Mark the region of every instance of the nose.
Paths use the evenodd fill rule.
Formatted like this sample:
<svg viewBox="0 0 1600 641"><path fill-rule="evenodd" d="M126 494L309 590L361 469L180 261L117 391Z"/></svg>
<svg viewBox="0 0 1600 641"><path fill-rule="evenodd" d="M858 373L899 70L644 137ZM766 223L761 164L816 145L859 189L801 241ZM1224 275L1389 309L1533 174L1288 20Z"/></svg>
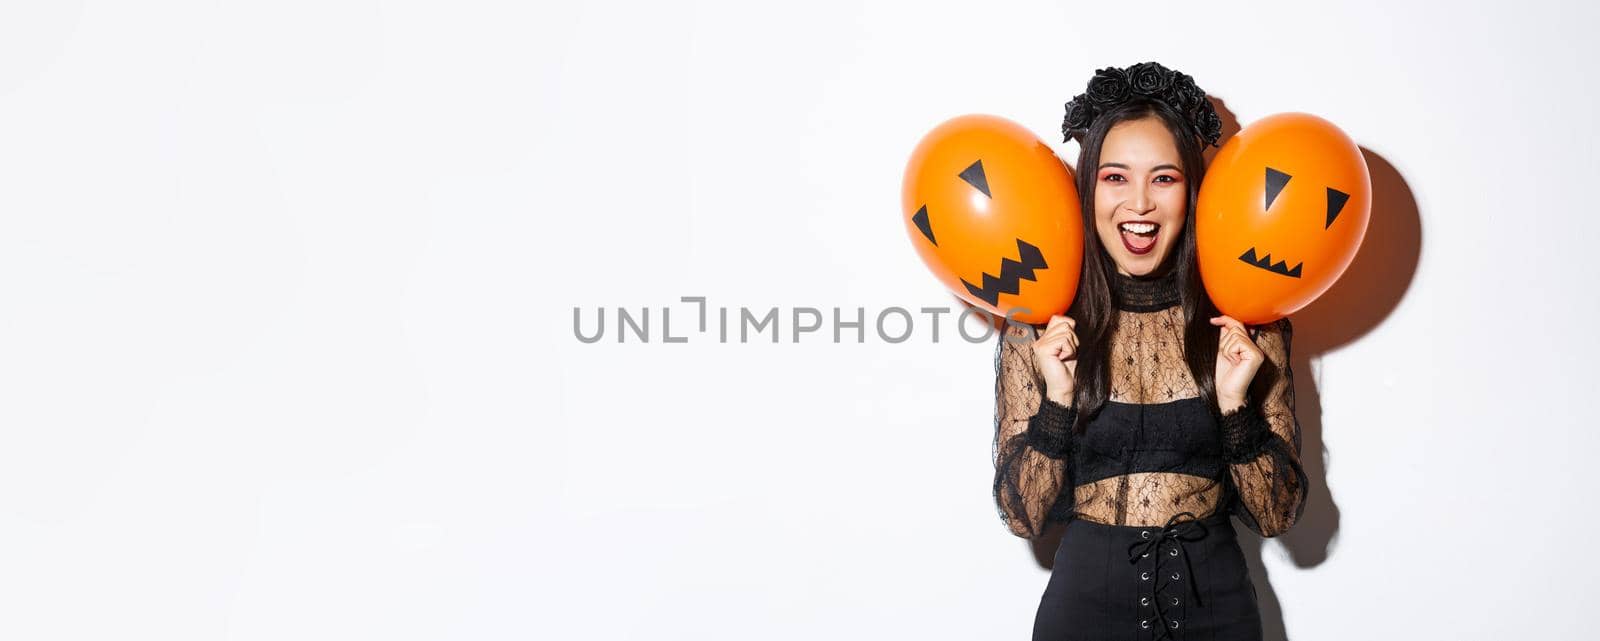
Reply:
<svg viewBox="0 0 1600 641"><path fill-rule="evenodd" d="M1132 195L1128 203L1129 208L1135 213L1141 215L1147 214L1154 210L1155 206L1147 186L1136 189Z"/></svg>

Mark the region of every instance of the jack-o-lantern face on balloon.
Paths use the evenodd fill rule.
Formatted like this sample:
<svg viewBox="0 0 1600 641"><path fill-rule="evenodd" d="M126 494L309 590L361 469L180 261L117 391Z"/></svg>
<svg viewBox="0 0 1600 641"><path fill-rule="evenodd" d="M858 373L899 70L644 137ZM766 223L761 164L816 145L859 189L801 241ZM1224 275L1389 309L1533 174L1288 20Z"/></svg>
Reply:
<svg viewBox="0 0 1600 641"><path fill-rule="evenodd" d="M1370 179L1364 158L1353 141L1330 122L1308 114L1276 114L1252 123L1222 147L1208 168L1196 204L1196 240L1201 277L1211 298L1221 312L1250 325L1269 323L1299 310L1326 291L1347 268L1363 240L1370 215Z"/></svg>
<svg viewBox="0 0 1600 641"><path fill-rule="evenodd" d="M948 120L925 135L908 162L903 185L903 215L909 237L922 260L946 287L966 301L995 315L1035 324L1047 322L1051 315L1065 312L1076 293L1082 257L1082 223L1078 195L1070 172L1049 147L1020 125L996 116L968 115Z"/></svg>

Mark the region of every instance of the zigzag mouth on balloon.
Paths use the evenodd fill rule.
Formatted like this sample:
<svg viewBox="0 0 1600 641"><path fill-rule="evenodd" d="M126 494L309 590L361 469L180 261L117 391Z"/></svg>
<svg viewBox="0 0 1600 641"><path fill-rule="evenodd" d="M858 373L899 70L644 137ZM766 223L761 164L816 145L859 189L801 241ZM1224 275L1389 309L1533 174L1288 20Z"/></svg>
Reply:
<svg viewBox="0 0 1600 641"><path fill-rule="evenodd" d="M1240 260L1256 267L1278 274L1294 278L1301 278L1303 262L1297 264L1291 269L1287 267L1287 262L1283 260L1272 262L1270 253L1264 255L1258 259L1256 255L1256 249L1252 247L1239 257Z"/></svg>
<svg viewBox="0 0 1600 641"><path fill-rule="evenodd" d="M1020 292L1020 280L1036 281L1035 271L1048 267L1041 251L1036 247L1018 238L1017 243L1019 260L1002 257L1001 262L1000 274L997 278L984 271L982 275L982 286L977 286L963 279L960 280L971 294L992 306L997 305L1000 293L1016 295Z"/></svg>

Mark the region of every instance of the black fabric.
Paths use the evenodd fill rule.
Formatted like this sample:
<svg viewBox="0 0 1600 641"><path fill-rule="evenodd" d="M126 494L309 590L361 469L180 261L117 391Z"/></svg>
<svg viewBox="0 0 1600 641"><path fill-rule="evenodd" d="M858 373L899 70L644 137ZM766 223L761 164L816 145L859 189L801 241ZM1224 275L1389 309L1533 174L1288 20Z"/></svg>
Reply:
<svg viewBox="0 0 1600 641"><path fill-rule="evenodd" d="M1052 459L1064 459L1072 449L1072 429L1077 413L1072 409L1047 398L1042 400L1039 411L1030 420L1026 438L1027 445Z"/></svg>
<svg viewBox="0 0 1600 641"><path fill-rule="evenodd" d="M1175 271L1170 270L1161 275L1140 277L1118 273L1113 276L1112 285L1113 302L1119 310L1133 312L1148 312L1170 308L1180 303L1180 293L1177 287Z"/></svg>
<svg viewBox="0 0 1600 641"><path fill-rule="evenodd" d="M1263 451L1272 435L1270 424L1258 408L1247 400L1245 405L1235 410L1222 414L1220 421L1223 458L1227 463L1243 463L1253 460Z"/></svg>
<svg viewBox="0 0 1600 641"><path fill-rule="evenodd" d="M1105 525L1077 519L1067 523L1054 559L1054 569L1038 604L1032 636L1033 641L1169 640L1178 641L1256 641L1263 637L1257 594L1227 514L1221 513L1199 520L1177 514L1162 527Z"/></svg>
<svg viewBox="0 0 1600 641"><path fill-rule="evenodd" d="M1145 473L1175 473L1215 479L1224 473L1223 444L1215 419L1199 397L1154 404L1138 404L1110 402L1097 414L1077 441L1072 457L1076 483L1089 483L1128 474Z"/></svg>

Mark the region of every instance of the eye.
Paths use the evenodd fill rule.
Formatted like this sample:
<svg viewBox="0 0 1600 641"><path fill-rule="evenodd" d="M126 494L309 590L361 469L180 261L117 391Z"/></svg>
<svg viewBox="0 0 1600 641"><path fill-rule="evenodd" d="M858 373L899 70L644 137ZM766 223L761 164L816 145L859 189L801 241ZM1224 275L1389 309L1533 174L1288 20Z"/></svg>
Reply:
<svg viewBox="0 0 1600 641"><path fill-rule="evenodd" d="M1112 173L1104 176L1102 180L1113 182L1125 182L1124 177L1120 174Z"/></svg>
<svg viewBox="0 0 1600 641"><path fill-rule="evenodd" d="M1325 229L1331 226L1345 205L1349 198L1348 194L1339 190L1328 187L1326 188L1327 198L1327 212L1326 216Z"/></svg>
<svg viewBox="0 0 1600 641"><path fill-rule="evenodd" d="M1177 178L1177 177L1169 175L1162 175L1156 177L1155 181L1163 183L1176 183L1180 181Z"/></svg>

